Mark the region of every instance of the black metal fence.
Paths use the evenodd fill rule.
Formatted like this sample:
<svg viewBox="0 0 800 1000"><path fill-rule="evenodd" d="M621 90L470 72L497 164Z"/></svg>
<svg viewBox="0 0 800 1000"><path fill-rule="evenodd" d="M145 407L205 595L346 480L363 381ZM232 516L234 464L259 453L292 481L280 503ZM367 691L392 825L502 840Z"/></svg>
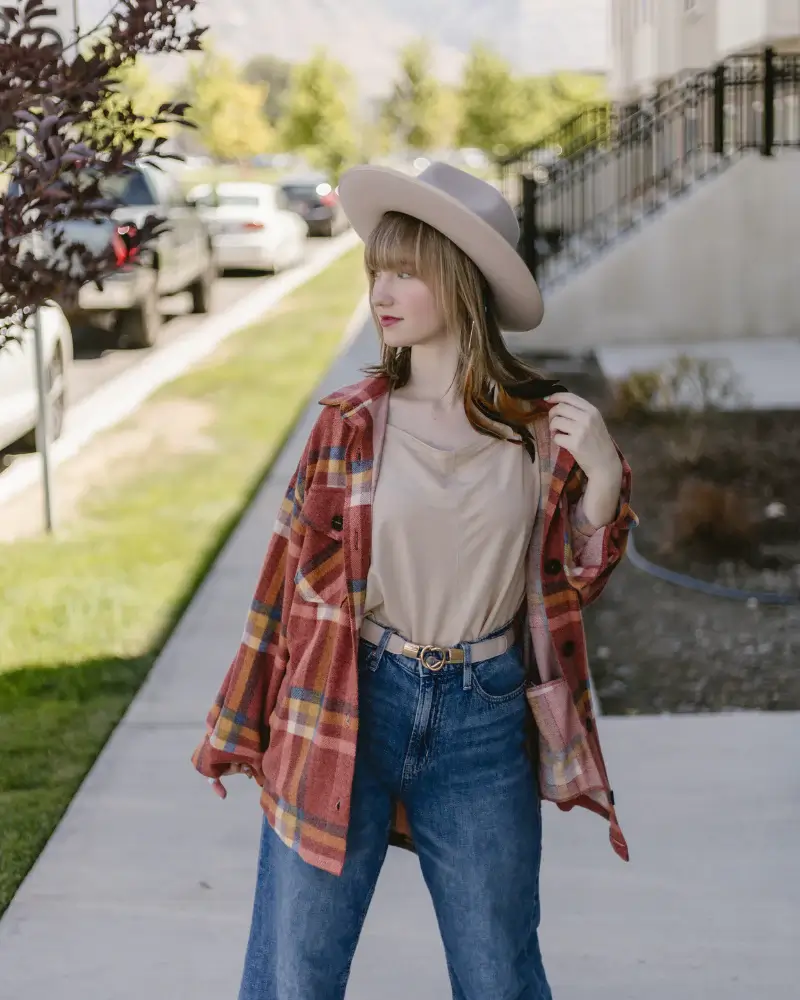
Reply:
<svg viewBox="0 0 800 1000"><path fill-rule="evenodd" d="M592 149L600 147L607 143L613 133L615 112L611 104L607 102L585 107L572 117L561 123L554 129L539 137L535 142L513 151L495 162L500 173L500 187L504 194L513 201L513 192L518 189L521 175L540 165L553 163L558 160L573 160Z"/></svg>
<svg viewBox="0 0 800 1000"><path fill-rule="evenodd" d="M709 173L721 169L743 153L755 150L768 157L787 147L800 148L800 56L782 56L768 49L761 57L729 59L712 70L694 75L666 93L638 105L607 111L603 124L591 123L584 140L572 133L570 151L544 158L542 141L499 163L503 193L517 206L522 232L520 251L542 287L553 285L617 237Z"/></svg>

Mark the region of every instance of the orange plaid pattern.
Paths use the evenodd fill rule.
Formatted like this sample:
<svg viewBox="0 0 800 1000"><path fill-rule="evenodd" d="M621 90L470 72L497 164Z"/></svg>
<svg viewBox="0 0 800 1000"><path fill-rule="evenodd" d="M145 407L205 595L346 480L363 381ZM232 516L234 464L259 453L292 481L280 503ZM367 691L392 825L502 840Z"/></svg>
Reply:
<svg viewBox="0 0 800 1000"><path fill-rule="evenodd" d="M357 656L370 558L372 494L377 477L388 406L389 380L372 376L327 397L282 502L246 622L242 640L207 717L207 732L191 758L196 769L208 777L220 777L232 762L249 762L262 786L261 806L279 837L310 864L340 875L344 862L358 727ZM580 804L609 820L612 846L626 860L629 854L617 820L589 696L589 672L581 609L598 598L625 550L628 530L639 521L630 505L631 471L623 456L622 490L616 517L611 524L596 529L583 516L581 500L586 478L569 454L551 443L546 400L533 401L531 421L541 473L542 494L528 558L527 605L529 667L539 676L527 693L534 717L540 722L540 791L565 810ZM391 842L414 849L399 802Z"/></svg>

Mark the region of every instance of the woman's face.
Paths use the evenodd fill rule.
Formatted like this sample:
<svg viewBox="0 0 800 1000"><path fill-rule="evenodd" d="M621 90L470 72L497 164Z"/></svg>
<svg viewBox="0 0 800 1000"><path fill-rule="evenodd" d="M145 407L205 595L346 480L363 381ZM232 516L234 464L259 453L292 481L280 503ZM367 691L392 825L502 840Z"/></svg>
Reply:
<svg viewBox="0 0 800 1000"><path fill-rule="evenodd" d="M387 346L398 348L431 342L447 335L444 318L438 307L432 290L411 271L378 271L375 276L371 296L371 303L380 323L383 340Z"/></svg>

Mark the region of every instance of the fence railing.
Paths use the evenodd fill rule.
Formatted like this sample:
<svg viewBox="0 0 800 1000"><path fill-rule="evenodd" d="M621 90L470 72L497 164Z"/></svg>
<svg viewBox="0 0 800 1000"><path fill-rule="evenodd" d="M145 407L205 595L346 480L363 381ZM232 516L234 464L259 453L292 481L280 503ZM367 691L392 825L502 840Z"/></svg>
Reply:
<svg viewBox="0 0 800 1000"><path fill-rule="evenodd" d="M507 198L518 189L521 175L539 165L566 159L574 159L592 148L607 143L612 132L615 112L609 102L586 106L573 116L542 135L532 143L512 151L495 162L500 174L500 188Z"/></svg>
<svg viewBox="0 0 800 1000"><path fill-rule="evenodd" d="M506 196L517 206L522 228L520 251L542 287L554 284L595 255L601 249L710 172L719 170L745 152L755 150L768 157L785 147L800 147L800 56L782 56L768 50L761 57L731 58L710 71L698 73L667 93L607 117L607 129L601 138L593 128L584 143L573 136L573 156L536 157L534 146L519 159L498 164L507 185Z"/></svg>

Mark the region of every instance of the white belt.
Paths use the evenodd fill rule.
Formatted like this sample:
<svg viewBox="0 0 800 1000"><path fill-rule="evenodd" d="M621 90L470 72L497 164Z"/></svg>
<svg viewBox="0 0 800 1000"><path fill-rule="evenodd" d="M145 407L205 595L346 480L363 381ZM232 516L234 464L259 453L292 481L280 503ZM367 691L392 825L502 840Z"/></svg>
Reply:
<svg viewBox="0 0 800 1000"><path fill-rule="evenodd" d="M464 650L458 647L443 647L432 645L424 646L408 642L396 632L392 632L385 648L391 653L417 659L429 670L438 671L447 663L464 663L465 657ZM464 644L470 646L470 663L477 663L505 653L514 644L514 628L511 624L504 633L494 637ZM380 644L385 632L389 630L370 619L365 617L360 632L361 636L376 646Z"/></svg>

